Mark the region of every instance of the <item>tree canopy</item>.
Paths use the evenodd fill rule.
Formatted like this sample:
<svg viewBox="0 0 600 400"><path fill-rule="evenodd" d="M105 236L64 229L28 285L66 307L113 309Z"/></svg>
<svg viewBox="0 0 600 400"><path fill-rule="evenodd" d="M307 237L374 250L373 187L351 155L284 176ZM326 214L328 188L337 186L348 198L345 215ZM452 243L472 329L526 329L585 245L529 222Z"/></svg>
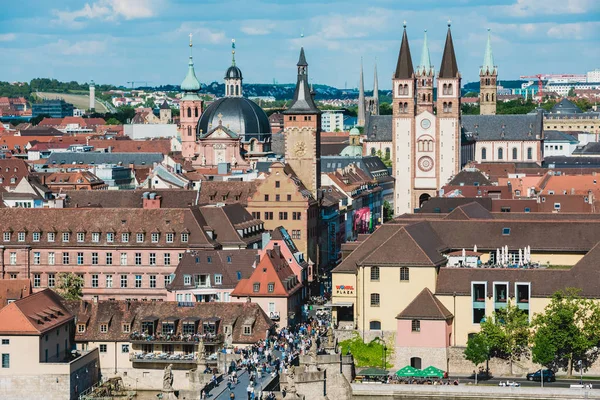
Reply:
<svg viewBox="0 0 600 400"><path fill-rule="evenodd" d="M67 300L80 300L83 294L82 290L84 283L83 278L79 276L72 273L59 273L58 276L57 293Z"/></svg>

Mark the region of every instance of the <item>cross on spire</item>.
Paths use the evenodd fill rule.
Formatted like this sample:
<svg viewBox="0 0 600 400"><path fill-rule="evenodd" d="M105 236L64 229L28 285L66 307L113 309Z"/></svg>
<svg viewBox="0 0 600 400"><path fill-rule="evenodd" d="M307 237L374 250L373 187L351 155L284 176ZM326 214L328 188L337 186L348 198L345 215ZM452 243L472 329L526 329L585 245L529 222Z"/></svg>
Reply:
<svg viewBox="0 0 600 400"><path fill-rule="evenodd" d="M193 35L191 32L189 35L189 46L191 47L193 46L192 39Z"/></svg>
<svg viewBox="0 0 600 400"><path fill-rule="evenodd" d="M235 39L232 39L232 65L235 66Z"/></svg>

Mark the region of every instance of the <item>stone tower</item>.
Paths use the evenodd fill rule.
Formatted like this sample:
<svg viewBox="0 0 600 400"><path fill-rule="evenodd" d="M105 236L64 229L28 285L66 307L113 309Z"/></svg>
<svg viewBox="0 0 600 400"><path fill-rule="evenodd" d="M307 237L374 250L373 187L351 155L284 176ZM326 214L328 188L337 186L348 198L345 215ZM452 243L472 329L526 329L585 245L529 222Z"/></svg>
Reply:
<svg viewBox="0 0 600 400"><path fill-rule="evenodd" d="M95 110L95 84L93 80L90 82L89 89L89 108L90 112L94 112Z"/></svg>
<svg viewBox="0 0 600 400"><path fill-rule="evenodd" d="M172 120L172 111L166 100L164 100L162 104L161 104L159 108L160 122L162 124L170 124Z"/></svg>
<svg viewBox="0 0 600 400"><path fill-rule="evenodd" d="M433 87L435 71L431 64L427 38L427 30L425 30L424 35L423 47L421 56L421 60L416 72L417 92L417 115L424 111L428 111L433 114Z"/></svg>
<svg viewBox="0 0 600 400"><path fill-rule="evenodd" d="M437 189L443 185L454 175L460 171L460 143L461 137L460 133L461 125L460 119L461 77L457 64L450 27L449 21L444 50L437 81L437 125L436 148L439 158L437 162Z"/></svg>
<svg viewBox="0 0 600 400"><path fill-rule="evenodd" d="M202 112L203 102L199 95L200 84L195 74L192 52L193 45L192 40L192 34L190 34L190 43L189 41L190 52L187 75L181 85L181 89L183 92L180 105L180 134L182 145L182 156L187 159L191 159L195 156L196 136L196 132L198 121Z"/></svg>
<svg viewBox="0 0 600 400"><path fill-rule="evenodd" d="M307 188L317 199L317 190L319 189L321 180L320 157L321 111L316 107L308 81L308 66L303 48L301 48L299 60L297 64L298 74L294 97L289 108L284 113L285 161L291 167Z"/></svg>
<svg viewBox="0 0 600 400"><path fill-rule="evenodd" d="M363 68L362 57L361 59L360 71L359 92L358 102L357 119L357 126L365 127L365 108L366 106L364 90L364 85Z"/></svg>
<svg viewBox="0 0 600 400"><path fill-rule="evenodd" d="M493 55L491 45L491 36L490 29L488 29L488 35L483 64L480 70L480 115L496 115L497 90L497 68L494 64Z"/></svg>
<svg viewBox="0 0 600 400"><path fill-rule="evenodd" d="M392 106L393 110L392 137L394 153L393 166L393 174L396 180L395 185L394 202L395 214L412 212L412 194L411 190L414 173L412 163L414 156L414 143L413 136L415 120L415 77L405 23L396 69L392 81Z"/></svg>
<svg viewBox="0 0 600 400"><path fill-rule="evenodd" d="M232 64L226 72L225 77L225 97L242 97L242 82L243 78L241 70L236 66L235 55L235 39L232 39Z"/></svg>

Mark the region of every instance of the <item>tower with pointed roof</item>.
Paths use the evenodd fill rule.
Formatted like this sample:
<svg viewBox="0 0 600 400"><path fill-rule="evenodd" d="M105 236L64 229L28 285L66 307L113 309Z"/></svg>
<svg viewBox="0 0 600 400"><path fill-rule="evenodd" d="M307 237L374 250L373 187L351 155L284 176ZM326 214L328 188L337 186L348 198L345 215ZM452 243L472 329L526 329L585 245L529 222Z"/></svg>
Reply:
<svg viewBox="0 0 600 400"><path fill-rule="evenodd" d="M393 173L395 180L394 207L395 214L411 213L430 197L436 196L438 190L453 175L459 172L460 164L460 77L454 52L450 28L448 30L444 52L437 81L437 102L433 99L434 71L430 59L426 33L423 45L420 64L414 72L405 25L396 70L393 79L393 111L392 122Z"/></svg>
<svg viewBox="0 0 600 400"><path fill-rule="evenodd" d="M314 94L309 87L308 74L308 65L303 47L301 49L297 69L297 82L293 99L288 109L284 113L285 160L316 199L321 177L320 154L321 112L314 103Z"/></svg>
<svg viewBox="0 0 600 400"><path fill-rule="evenodd" d="M421 56L421 60L416 72L417 92L417 114L426 111L433 113L433 87L435 71L431 63L427 37L427 30L425 30L424 35L423 46Z"/></svg>
<svg viewBox="0 0 600 400"><path fill-rule="evenodd" d="M357 117L357 126L364 127L365 125L365 110L366 102L365 104L364 83L363 68L362 57L361 59L360 70L359 91Z"/></svg>
<svg viewBox="0 0 600 400"><path fill-rule="evenodd" d="M489 28L488 31L488 37L482 66L480 69L480 115L496 115L497 88L497 68L494 64L491 42L491 33Z"/></svg>
<svg viewBox="0 0 600 400"><path fill-rule="evenodd" d="M232 39L232 64L227 70L225 76L225 97L242 97L242 83L243 77L240 68L236 66L235 55L235 39Z"/></svg>
<svg viewBox="0 0 600 400"><path fill-rule="evenodd" d="M379 115L379 96L378 83L377 66L375 62L374 71L374 77L373 92L372 96L366 98L366 103L367 115Z"/></svg>
<svg viewBox="0 0 600 400"><path fill-rule="evenodd" d="M192 33L190 37L189 45L190 51L187 74L181 85L182 95L180 106L180 134L182 145L182 156L189 160L195 156L196 138L197 124L203 108L203 102L199 94L201 87L195 73L192 52L193 47L192 38Z"/></svg>

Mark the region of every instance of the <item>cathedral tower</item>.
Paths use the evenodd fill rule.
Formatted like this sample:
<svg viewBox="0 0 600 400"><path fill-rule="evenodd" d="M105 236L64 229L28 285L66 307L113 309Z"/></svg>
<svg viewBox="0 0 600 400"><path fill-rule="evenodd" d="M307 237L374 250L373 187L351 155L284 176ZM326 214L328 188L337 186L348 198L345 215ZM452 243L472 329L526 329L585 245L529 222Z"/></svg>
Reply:
<svg viewBox="0 0 600 400"><path fill-rule="evenodd" d="M241 70L236 66L235 55L235 39L232 39L232 64L226 72L225 77L225 97L242 97L242 82L243 78Z"/></svg>
<svg viewBox="0 0 600 400"><path fill-rule="evenodd" d="M362 59L361 57L360 71L359 92L357 114L357 126L364 127L365 125L365 110L366 106L364 90L364 86L363 67Z"/></svg>
<svg viewBox="0 0 600 400"><path fill-rule="evenodd" d="M490 29L488 29L488 35L483 64L480 70L480 115L496 115L497 88L497 68L494 63L491 45L491 36Z"/></svg>
<svg viewBox="0 0 600 400"><path fill-rule="evenodd" d="M413 211L411 202L413 176L414 140L413 136L415 120L415 77L405 23L396 69L392 81L393 112L392 121L392 136L394 153L393 166L393 175L396 180L395 184L394 205L396 215Z"/></svg>
<svg viewBox="0 0 600 400"><path fill-rule="evenodd" d="M285 160L316 199L321 180L320 155L321 111L316 107L308 81L308 66L303 48L301 48L299 60L297 64L298 73L294 97L289 108L283 112L284 116Z"/></svg>
<svg viewBox="0 0 600 400"><path fill-rule="evenodd" d="M196 131L199 118L202 112L203 102L198 93L200 89L200 84L195 74L192 52L193 45L192 42L192 34L190 34L190 43L189 41L190 52L187 75L181 85L181 89L183 92L180 105L180 135L182 143L182 156L187 159L191 159L195 156L196 136Z"/></svg>
<svg viewBox="0 0 600 400"><path fill-rule="evenodd" d="M428 111L433 114L433 93L434 73L434 69L431 64L427 38L427 30L425 30L421 60L416 72L417 92L417 115L424 111Z"/></svg>
<svg viewBox="0 0 600 400"><path fill-rule="evenodd" d="M379 107L379 97L378 80L377 65L375 62L374 69L374 80L373 91L372 100L370 108L370 111L371 115L379 115L380 112Z"/></svg>

